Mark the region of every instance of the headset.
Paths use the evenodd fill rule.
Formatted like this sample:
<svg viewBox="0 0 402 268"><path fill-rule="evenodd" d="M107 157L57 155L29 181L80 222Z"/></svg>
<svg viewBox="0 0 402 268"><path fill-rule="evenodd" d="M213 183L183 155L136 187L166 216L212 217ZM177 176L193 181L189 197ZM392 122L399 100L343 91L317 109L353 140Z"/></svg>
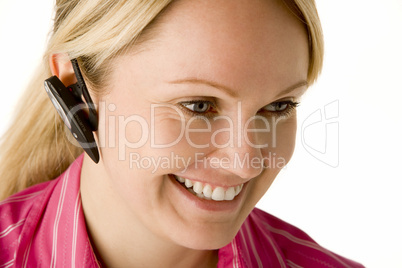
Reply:
<svg viewBox="0 0 402 268"><path fill-rule="evenodd" d="M53 76L44 81L46 91L55 108L67 127L71 132L73 136L84 150L96 164L99 162L99 154L97 145L94 138L93 131L96 131L98 127L98 118L96 110L88 91L80 70L78 63L76 59L72 59L71 62L77 79L77 83L66 87L64 85L57 76Z"/></svg>

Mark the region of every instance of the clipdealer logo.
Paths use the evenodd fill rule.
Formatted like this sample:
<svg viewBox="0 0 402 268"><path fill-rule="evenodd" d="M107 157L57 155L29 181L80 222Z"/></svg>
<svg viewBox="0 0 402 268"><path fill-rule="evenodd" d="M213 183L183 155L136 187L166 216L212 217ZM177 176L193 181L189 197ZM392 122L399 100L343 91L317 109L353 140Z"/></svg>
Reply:
<svg viewBox="0 0 402 268"><path fill-rule="evenodd" d="M312 113L302 122L301 129L301 141L303 146L308 153L316 159L329 166L335 168L339 166L339 144L339 100L336 100L329 103L322 108L318 109Z"/></svg>
<svg viewBox="0 0 402 268"><path fill-rule="evenodd" d="M219 148L241 146L243 141L254 148L277 148L277 125L284 118L278 117L269 119L259 115L249 118L243 126L240 100L237 107L236 125L233 119L227 116L217 116L211 119L199 117L187 119L183 113L178 107L168 104L151 104L149 123L144 117L136 114L128 116L118 115L108 115L108 140L104 134L97 144L99 148L118 148L118 159L125 162L129 156L130 166L134 168L141 166L162 166L164 159L153 159L128 151L141 148L149 142L150 148L159 149L168 148L177 144L184 138L192 148L203 149L212 146ZM335 168L339 166L339 100L335 100L310 114L301 122L301 143L305 150L316 159L325 164ZM168 143L158 143L154 137L158 134L156 130L155 113L158 108L172 109L181 121L180 132L176 139ZM269 143L261 144L254 144L248 138L248 133L264 133L270 136ZM142 132L137 141L128 141L126 130L132 123ZM190 136L194 133L210 133L211 138L209 143L201 144L195 143ZM100 124L106 125L106 111L113 112L117 109L115 104L106 105L104 101L97 106L105 113L101 118ZM212 132L211 121L217 121L225 120L229 127ZM230 140L223 144L219 144L216 139L217 134L227 132ZM204 119L205 127L196 129L190 127L194 120ZM259 160L242 158L238 155L234 158L238 165L249 161L255 163ZM257 129L248 129L253 120L260 120L264 127ZM68 134L69 141L76 146L81 146ZM285 160L283 159L272 166L285 166ZM219 165L223 168L227 166L227 159L223 159ZM183 167L188 167L189 159L183 160ZM85 106L80 106L71 111L85 108ZM90 148L96 144L82 145ZM66 126L66 133L70 133Z"/></svg>
<svg viewBox="0 0 402 268"><path fill-rule="evenodd" d="M100 138L97 145L101 148L118 148L118 154L119 160L126 161L128 150L138 149L144 146L148 146L153 149L163 149L172 147L176 145L184 139L192 148L201 149L210 148L212 145L214 148L241 147L243 143L254 148L276 148L277 144L277 126L283 118L279 117L268 118L260 115L256 115L249 118L242 125L242 106L239 100L237 107L237 117L235 120L228 116L219 116L209 119L205 117L193 117L188 120L182 110L175 106L170 104L152 104L150 108L150 119L148 120L142 116L135 114L129 116L119 115L107 115L106 111L113 112L118 108L113 104L106 105L105 101L99 104L99 111L105 113L100 118L100 125L106 125L107 119L107 129L97 130L100 131L107 131L109 135L98 135ZM180 132L174 140L168 143L158 143L156 137L162 134L157 132L156 111L161 108L166 109L171 109L180 122ZM270 141L264 144L255 144L249 138L249 133L261 133L269 135ZM210 134L210 138L208 142L201 144L196 143L190 135L198 133L203 134ZM135 141L129 139L129 135L127 135L127 129L134 126L138 130L140 134ZM212 122L227 123L228 127L213 131ZM223 133L227 133L229 138L225 144L219 144L217 136ZM201 120L205 121L205 126L201 128L192 128L192 123L196 120ZM249 128L254 121L259 121L261 126L257 129ZM71 137L70 142L77 146L81 146ZM81 109L86 108L81 106L76 109ZM88 144L89 148L95 144Z"/></svg>

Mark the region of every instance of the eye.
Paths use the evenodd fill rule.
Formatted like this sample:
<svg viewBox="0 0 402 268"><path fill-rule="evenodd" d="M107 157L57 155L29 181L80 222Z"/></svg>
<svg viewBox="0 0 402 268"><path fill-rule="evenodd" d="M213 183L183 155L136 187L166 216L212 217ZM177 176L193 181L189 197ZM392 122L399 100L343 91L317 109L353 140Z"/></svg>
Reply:
<svg viewBox="0 0 402 268"><path fill-rule="evenodd" d="M278 101L280 102L275 102L268 105L263 108L265 110L271 112L282 112L288 110L288 109L297 107L299 103L297 103L290 101Z"/></svg>
<svg viewBox="0 0 402 268"><path fill-rule="evenodd" d="M184 102L180 104L192 112L196 113L197 114L201 114L206 113L211 110L212 107L213 109L213 104L209 101L191 101L187 102Z"/></svg>

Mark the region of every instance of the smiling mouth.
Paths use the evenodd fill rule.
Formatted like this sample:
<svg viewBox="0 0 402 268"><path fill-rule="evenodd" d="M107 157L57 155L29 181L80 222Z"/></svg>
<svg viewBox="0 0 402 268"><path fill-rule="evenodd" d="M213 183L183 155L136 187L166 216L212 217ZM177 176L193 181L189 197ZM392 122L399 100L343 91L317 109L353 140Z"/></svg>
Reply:
<svg viewBox="0 0 402 268"><path fill-rule="evenodd" d="M172 174L177 181L191 193L202 199L218 201L231 201L242 191L244 184L239 185L234 187L230 187L226 189L222 187L217 187L212 190L212 186L206 183L202 183L197 181L196 182L191 180L180 177Z"/></svg>

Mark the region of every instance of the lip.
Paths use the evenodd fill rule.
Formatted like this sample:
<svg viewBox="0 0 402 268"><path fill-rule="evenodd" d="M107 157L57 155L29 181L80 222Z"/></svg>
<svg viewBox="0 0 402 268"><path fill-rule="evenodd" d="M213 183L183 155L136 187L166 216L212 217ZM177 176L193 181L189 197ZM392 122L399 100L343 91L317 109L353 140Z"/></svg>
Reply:
<svg viewBox="0 0 402 268"><path fill-rule="evenodd" d="M175 194L180 197L180 203L183 203L183 198L186 205L190 204L189 205L205 211L212 212L216 211L217 212L221 212L225 211L230 212L236 211L240 206L244 198L244 194L247 189L248 182L245 183L242 190L233 200L227 201L220 201L208 200L200 198L196 196L191 193L180 184L176 179L173 174L168 174L169 181L170 181L173 187L173 190Z"/></svg>

